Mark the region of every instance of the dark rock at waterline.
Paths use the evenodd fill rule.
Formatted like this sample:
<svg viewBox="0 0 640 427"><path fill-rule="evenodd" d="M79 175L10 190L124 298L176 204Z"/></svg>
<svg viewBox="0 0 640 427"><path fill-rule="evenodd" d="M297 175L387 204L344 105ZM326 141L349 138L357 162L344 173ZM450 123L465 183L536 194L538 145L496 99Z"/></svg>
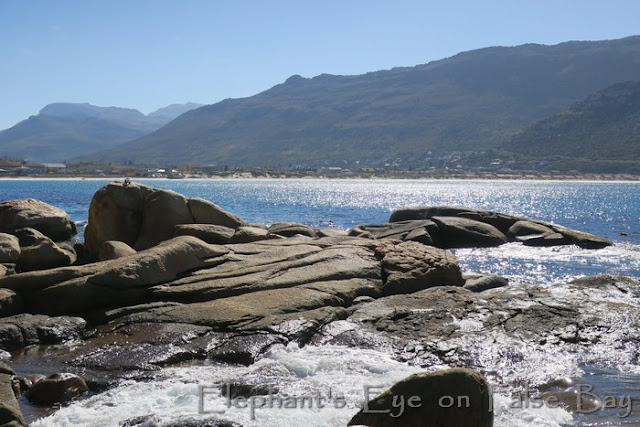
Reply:
<svg viewBox="0 0 640 427"><path fill-rule="evenodd" d="M480 374L470 369L457 368L439 371L414 374L395 384L388 390L366 403L365 407L352 418L348 425L365 425L373 427L395 427L400 425L409 427L442 426L489 427L493 425L493 411L491 411L491 393L487 380ZM399 402L405 405L400 407Z"/></svg>
<svg viewBox="0 0 640 427"><path fill-rule="evenodd" d="M403 222L413 220L426 220L441 217L449 217L472 220L488 225L496 229L510 241L521 241L530 246L546 246L572 244L589 249L597 249L612 245L610 240L592 234L570 229L562 226L543 221L491 211L463 207L447 206L419 206L399 209L393 212L389 220L392 223ZM460 233L456 233L457 237L457 244L473 247L474 243L473 239L466 240L461 238ZM491 246L491 241L481 240L477 245L486 246ZM479 234L492 235L496 234L493 230L489 233L486 229ZM464 246L451 246L451 243L444 242L443 247L466 247ZM499 240L494 240L497 245ZM501 235L496 235L502 239Z"/></svg>
<svg viewBox="0 0 640 427"><path fill-rule="evenodd" d="M57 343L76 338L82 334L86 327L86 321L79 317L71 317L67 316L55 317L51 317L44 315L34 315L25 313L7 317L0 318L0 349L9 351L29 345L38 343L45 344Z"/></svg>
<svg viewBox="0 0 640 427"><path fill-rule="evenodd" d="M67 213L58 208L38 200L32 199L17 199L0 203L0 232L11 233L18 229L29 227L39 231L48 237L55 241L62 241L67 240L74 236L77 232L75 224L70 218Z"/></svg>
<svg viewBox="0 0 640 427"><path fill-rule="evenodd" d="M37 404L48 405L67 402L76 398L87 392L89 389L84 379L74 374L68 373L58 373L49 376L32 385L24 396L30 401Z"/></svg>
<svg viewBox="0 0 640 427"><path fill-rule="evenodd" d="M480 275L477 277L472 277L467 279L463 287L464 288L473 292L481 292L487 290L501 287L508 286L508 279L494 274L489 274L485 275Z"/></svg>
<svg viewBox="0 0 640 427"><path fill-rule="evenodd" d="M507 243L508 239L502 232L490 224L467 218L459 217L450 217L438 216L431 219L437 224L442 242L442 247L447 248L488 247L498 246Z"/></svg>

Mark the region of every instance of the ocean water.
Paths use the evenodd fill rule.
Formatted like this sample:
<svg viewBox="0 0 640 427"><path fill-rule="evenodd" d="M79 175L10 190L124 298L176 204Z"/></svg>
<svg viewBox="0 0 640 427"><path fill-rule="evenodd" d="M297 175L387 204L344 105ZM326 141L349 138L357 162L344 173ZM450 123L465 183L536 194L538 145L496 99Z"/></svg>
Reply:
<svg viewBox="0 0 640 427"><path fill-rule="evenodd" d="M611 273L640 278L640 183L604 182L494 181L306 180L140 180L145 184L211 200L248 221L261 223L298 222L318 227L350 228L358 224L385 223L393 209L413 205L457 205L488 209L546 220L606 237L614 241L614 246L600 250L586 250L571 246L548 248L529 248L519 244L510 244L488 249L459 249L455 251L463 270L491 272L508 277L511 281L550 284L588 275ZM92 396L61 409L49 417L36 421L32 425L116 425L133 417L154 414L156 422L169 422L181 419L210 417L217 414L198 414L198 405L202 403L212 410L225 410L217 417L251 425L295 426L303 424L334 426L345 425L363 400L363 386L368 385L387 387L419 369L393 359L381 352L333 346L289 346L275 349L254 365L247 367L212 364L179 366L161 370L152 381L126 381L110 391ZM239 378L248 383L276 384L282 392L298 396L331 392L343 395L345 407L282 409L257 408L253 414L246 408L226 407L221 397L210 395L200 403L200 386L215 386ZM109 180L0 180L0 201L16 198L36 198L65 209L81 228L86 224L89 203L94 192ZM495 394L496 426L615 425L640 425L640 402L636 401L633 414L623 419L608 411L577 417L564 410L544 407L512 409L509 396ZM633 396L640 400L640 366L627 365L618 370L610 367L576 365L575 361L558 359L551 363L558 372L581 378L612 394ZM537 350L540 364L546 363L544 351ZM528 366L534 376L537 367Z"/></svg>

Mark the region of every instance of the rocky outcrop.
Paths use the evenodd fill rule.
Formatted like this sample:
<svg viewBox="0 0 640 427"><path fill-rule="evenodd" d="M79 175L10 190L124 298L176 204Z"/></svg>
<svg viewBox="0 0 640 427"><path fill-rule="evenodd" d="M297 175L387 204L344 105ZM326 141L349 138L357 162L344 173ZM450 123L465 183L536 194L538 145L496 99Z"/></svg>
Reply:
<svg viewBox="0 0 640 427"><path fill-rule="evenodd" d="M591 234L571 229L548 222L490 211L470 208L450 206L419 206L399 209L393 212L389 220L398 229L420 220L431 220L437 224L439 233L442 238L441 243L433 239L435 246L447 248L496 246L511 241L520 241L529 246L548 246L572 244L589 249L603 248L612 244L610 240ZM429 229L429 233L433 236L433 232ZM395 228L388 224L387 227Z"/></svg>
<svg viewBox="0 0 640 427"><path fill-rule="evenodd" d="M96 192L90 204L88 224L85 230L85 246L87 253L97 259L100 246L103 242L113 240L123 242L137 250L147 249L163 241L171 239L174 235L175 226L183 224L211 224L234 228L247 224L236 216L228 212L211 202L196 198L188 198L172 191L157 189L136 183L113 182L103 187Z"/></svg>
<svg viewBox="0 0 640 427"><path fill-rule="evenodd" d="M277 235L285 237L292 237L298 235L314 238L318 237L316 231L312 228L308 226L302 224L292 223L277 223L271 225L267 230L272 234Z"/></svg>
<svg viewBox="0 0 640 427"><path fill-rule="evenodd" d="M77 258L75 251L73 249L59 246L47 237L42 237L32 244L22 250L16 265L16 269L23 272L28 271L52 269L52 268L69 266L75 262Z"/></svg>
<svg viewBox="0 0 640 427"><path fill-rule="evenodd" d="M10 234L0 233L0 263L16 263L20 255L21 251L18 238Z"/></svg>
<svg viewBox="0 0 640 427"><path fill-rule="evenodd" d="M482 375L470 369L457 368L414 374L395 384L389 389L368 402L351 420L347 425L364 425L374 427L395 427L400 425L409 427L438 426L492 427L493 423L492 399L490 387Z"/></svg>
<svg viewBox="0 0 640 427"><path fill-rule="evenodd" d="M79 376L69 373L58 373L49 376L37 382L26 391L25 396L28 400L36 404L47 405L65 403L80 396L89 390L85 381Z"/></svg>
<svg viewBox="0 0 640 427"><path fill-rule="evenodd" d="M77 232L75 224L63 210L35 199L18 199L0 203L0 232L11 233L20 228L29 227L39 231L48 237L55 241L62 241L67 240L74 236Z"/></svg>
<svg viewBox="0 0 640 427"><path fill-rule="evenodd" d="M218 257L228 252L224 247L208 244L191 236L181 236L165 242L148 250L139 252L131 256L114 260L82 266L56 269L41 273L36 272L17 274L0 279L0 287L10 288L23 296L27 309L32 312L56 315L72 313L81 313L98 307L119 306L148 301L150 296L149 287L175 279L179 274L203 268L208 265L208 259Z"/></svg>

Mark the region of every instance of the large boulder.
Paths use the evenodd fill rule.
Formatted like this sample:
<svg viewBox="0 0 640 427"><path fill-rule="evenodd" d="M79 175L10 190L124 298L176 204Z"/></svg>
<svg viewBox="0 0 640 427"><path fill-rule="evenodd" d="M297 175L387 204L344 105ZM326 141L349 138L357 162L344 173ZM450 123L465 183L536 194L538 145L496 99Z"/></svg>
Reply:
<svg viewBox="0 0 640 427"><path fill-rule="evenodd" d="M414 374L395 384L388 390L371 400L365 402L365 406L352 418L348 425L364 425L372 427L395 427L400 425L408 427L438 426L492 427L493 423L492 398L490 388L486 380L481 374L470 369L456 368L431 372Z"/></svg>
<svg viewBox="0 0 640 427"><path fill-rule="evenodd" d="M193 223L204 224L211 224L223 226L235 229L248 224L246 222L237 216L225 210L219 206L207 200L199 198L188 198L188 205L193 217Z"/></svg>
<svg viewBox="0 0 640 427"><path fill-rule="evenodd" d="M130 246L134 245L140 233L143 215L143 207L145 198L155 190L150 187L136 183L126 184L118 182L113 182L99 189L94 195L90 203L88 221L84 236L85 240L85 248L88 253L97 256L101 242L113 240L121 241Z"/></svg>
<svg viewBox="0 0 640 427"><path fill-rule="evenodd" d="M85 250L90 258L97 259L100 246L104 241L121 241L137 250L144 250L175 236L175 226L195 223L220 225L234 229L246 223L241 219L210 202L196 198L189 198L169 190L162 190L135 183L113 182L101 188L95 193L90 205L88 223L85 232Z"/></svg>
<svg viewBox="0 0 640 427"><path fill-rule="evenodd" d="M50 269L58 267L68 266L74 263L77 258L75 253L72 249L59 246L47 237L42 237L36 243L23 249L19 257L17 264L17 270L22 272L29 271Z"/></svg>
<svg viewBox="0 0 640 427"><path fill-rule="evenodd" d="M36 383L25 392L25 397L30 401L37 404L49 405L56 404L65 403L86 393L89 389L84 379L74 374L68 373L56 373Z"/></svg>
<svg viewBox="0 0 640 427"><path fill-rule="evenodd" d="M20 255L21 250L18 238L10 234L0 233L0 263L16 263Z"/></svg>
<svg viewBox="0 0 640 427"><path fill-rule="evenodd" d="M137 250L141 250L149 248L174 237L174 227L178 224L189 224L193 223L193 218L188 206L188 199L184 196L178 193L167 190L161 191L154 191L145 198L143 209L143 215L140 233L133 248Z"/></svg>
<svg viewBox="0 0 640 427"><path fill-rule="evenodd" d="M485 247L492 247L507 243L508 239L504 234L492 225L471 219L459 217L432 217L432 219L438 226L443 248L450 248Z"/></svg>
<svg viewBox="0 0 640 427"><path fill-rule="evenodd" d="M75 224L70 218L67 213L58 208L38 200L32 199L18 199L0 203L0 232L6 232L11 233L15 230L26 227L34 228L55 241L67 240L74 236L77 232Z"/></svg>
<svg viewBox="0 0 640 427"><path fill-rule="evenodd" d="M415 242L405 242L395 245L387 245L380 251L383 255L382 262L383 273L386 278L383 290L384 295L402 294L415 292L435 286L462 286L464 282L460 268L455 257L449 252Z"/></svg>

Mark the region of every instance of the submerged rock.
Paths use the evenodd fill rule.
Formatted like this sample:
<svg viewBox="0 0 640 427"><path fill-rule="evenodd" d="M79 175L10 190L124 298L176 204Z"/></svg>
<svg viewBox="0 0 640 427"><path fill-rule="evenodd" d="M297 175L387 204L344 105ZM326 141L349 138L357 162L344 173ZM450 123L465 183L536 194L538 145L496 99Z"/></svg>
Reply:
<svg viewBox="0 0 640 427"><path fill-rule="evenodd" d="M26 399L34 403L47 405L64 403L76 398L89 391L89 389L85 381L80 377L74 374L68 373L58 373L49 376L32 385L25 394Z"/></svg>
<svg viewBox="0 0 640 427"><path fill-rule="evenodd" d="M404 427L440 426L493 427L492 397L490 388L485 378L480 374L470 369L458 368L414 374L395 384L388 390L365 403L365 407L352 418L348 425L364 425L374 427L395 427L400 425Z"/></svg>

